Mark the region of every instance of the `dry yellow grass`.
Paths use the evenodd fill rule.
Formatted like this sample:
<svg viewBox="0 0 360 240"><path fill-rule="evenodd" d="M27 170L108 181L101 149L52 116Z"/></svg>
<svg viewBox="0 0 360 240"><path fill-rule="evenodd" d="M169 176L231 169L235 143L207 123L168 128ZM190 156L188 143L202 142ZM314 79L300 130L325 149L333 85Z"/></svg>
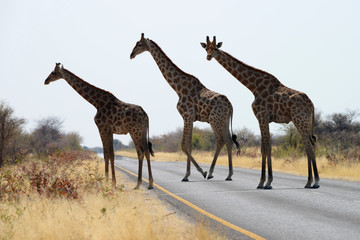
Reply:
<svg viewBox="0 0 360 240"><path fill-rule="evenodd" d="M133 190L133 182L129 182L117 172L117 181L125 186L114 191L110 189L100 193L82 193L82 198L75 200L69 200L65 198L50 198L34 193L27 192L29 196L23 195L16 201L6 201L0 202L0 239L101 239L221 239L225 238L212 230L205 224L199 221L192 223L181 217L172 209L166 207L151 191L143 190ZM78 175L97 169L102 173L104 172L102 161L93 161L84 168L77 168Z"/></svg>
<svg viewBox="0 0 360 240"><path fill-rule="evenodd" d="M340 179L352 181L360 181L360 164L354 165L350 167L342 166L339 165L335 167L330 166L326 158L322 157L317 159L317 164L319 172L321 178L327 178ZM300 159L292 161L285 159L279 159L273 158L272 165L274 171L283 172L298 175L307 176L307 160L305 157ZM261 158L259 152L256 157L251 157L243 156L237 157L233 153L233 164L234 166L252 169L261 169ZM186 157L184 153L180 152L172 153L156 152L154 157L151 158L156 161L186 161ZM202 152L194 151L192 154L196 161L200 163L211 164L213 158L214 152ZM217 160L217 165L228 165L228 161L227 154L222 153ZM117 151L115 154L128 157L136 157L136 152L132 151Z"/></svg>

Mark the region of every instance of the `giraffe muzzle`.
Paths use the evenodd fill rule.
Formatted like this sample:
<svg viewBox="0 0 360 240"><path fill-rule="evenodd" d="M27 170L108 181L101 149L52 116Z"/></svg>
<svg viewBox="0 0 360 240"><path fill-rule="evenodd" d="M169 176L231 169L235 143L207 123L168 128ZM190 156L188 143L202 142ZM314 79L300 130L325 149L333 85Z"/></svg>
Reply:
<svg viewBox="0 0 360 240"><path fill-rule="evenodd" d="M136 58L135 57L136 55L133 51L130 55L130 59Z"/></svg>
<svg viewBox="0 0 360 240"><path fill-rule="evenodd" d="M213 58L212 57L211 55L207 55L206 59L207 57L207 61L208 59L209 61Z"/></svg>

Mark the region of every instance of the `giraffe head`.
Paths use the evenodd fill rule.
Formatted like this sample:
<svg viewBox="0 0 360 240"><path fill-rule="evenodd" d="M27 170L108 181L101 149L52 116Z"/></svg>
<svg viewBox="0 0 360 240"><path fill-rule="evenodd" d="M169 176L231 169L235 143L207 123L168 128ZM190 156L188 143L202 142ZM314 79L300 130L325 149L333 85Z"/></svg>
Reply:
<svg viewBox="0 0 360 240"><path fill-rule="evenodd" d="M206 50L207 54L207 60L209 60L209 61L220 52L217 50L222 46L222 42L220 42L216 44L216 38L214 35L212 43L211 41L210 43L209 36L207 36L206 41L206 43L200 42L201 46Z"/></svg>
<svg viewBox="0 0 360 240"><path fill-rule="evenodd" d="M57 80L63 78L63 74L62 73L63 69L63 65L60 64L62 63L56 63L56 65L54 69L47 78L44 83L45 85L49 84L49 83Z"/></svg>
<svg viewBox="0 0 360 240"><path fill-rule="evenodd" d="M130 59L132 59L134 58L139 54L143 53L144 51L148 51L149 47L148 49L147 41L149 40L144 38L144 33L141 34L141 39L136 43L135 47L134 47L130 56Z"/></svg>

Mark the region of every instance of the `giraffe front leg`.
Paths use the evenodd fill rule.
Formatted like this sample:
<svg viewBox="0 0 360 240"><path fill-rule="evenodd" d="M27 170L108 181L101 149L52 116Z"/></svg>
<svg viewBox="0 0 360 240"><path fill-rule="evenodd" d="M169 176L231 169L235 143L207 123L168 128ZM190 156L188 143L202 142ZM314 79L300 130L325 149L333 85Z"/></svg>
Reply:
<svg viewBox="0 0 360 240"><path fill-rule="evenodd" d="M113 145L113 141L112 134L105 130L104 131L100 131L100 128L99 130L101 139L103 144L103 148L105 165L105 170L106 182L110 181L109 180L109 162L111 162L112 174L112 183L114 187L116 184L115 174L114 167L114 158Z"/></svg>
<svg viewBox="0 0 360 240"><path fill-rule="evenodd" d="M272 173L271 158L271 150L270 139L269 124L267 123L261 123L260 121L261 139L261 145L262 163L261 178L257 188L260 189L271 189L271 183L273 179ZM268 180L264 188L264 184L266 180L266 160L268 160L268 171L269 173Z"/></svg>
<svg viewBox="0 0 360 240"><path fill-rule="evenodd" d="M208 180L213 178L213 173L216 163L219 153L221 149L220 147L220 149L217 147L212 163L210 168L209 173L207 178Z"/></svg>
<svg viewBox="0 0 360 240"><path fill-rule="evenodd" d="M192 134L193 122L191 121L184 121L184 128L183 133L182 144L181 144L183 152L186 154L187 158L187 168L185 176L182 181L188 181L188 177L190 176L190 161L191 161L199 172L206 178L207 173L205 170L205 173L202 169L193 158L191 155L192 147Z"/></svg>
<svg viewBox="0 0 360 240"><path fill-rule="evenodd" d="M116 178L115 173L114 156L113 140L113 136L112 133L110 138L109 145L109 156L111 165L112 181L112 185L114 189L116 186Z"/></svg>

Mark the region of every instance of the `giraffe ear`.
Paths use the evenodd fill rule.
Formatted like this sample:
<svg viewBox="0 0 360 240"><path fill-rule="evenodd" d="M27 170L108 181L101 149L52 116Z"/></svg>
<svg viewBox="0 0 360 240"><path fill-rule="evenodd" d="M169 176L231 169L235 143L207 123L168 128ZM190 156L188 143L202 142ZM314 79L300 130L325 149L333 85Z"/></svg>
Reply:
<svg viewBox="0 0 360 240"><path fill-rule="evenodd" d="M221 42L220 41L217 45L217 48L220 48L221 47L223 43Z"/></svg>
<svg viewBox="0 0 360 240"><path fill-rule="evenodd" d="M202 42L200 42L201 46L204 48L206 48L206 44Z"/></svg>

